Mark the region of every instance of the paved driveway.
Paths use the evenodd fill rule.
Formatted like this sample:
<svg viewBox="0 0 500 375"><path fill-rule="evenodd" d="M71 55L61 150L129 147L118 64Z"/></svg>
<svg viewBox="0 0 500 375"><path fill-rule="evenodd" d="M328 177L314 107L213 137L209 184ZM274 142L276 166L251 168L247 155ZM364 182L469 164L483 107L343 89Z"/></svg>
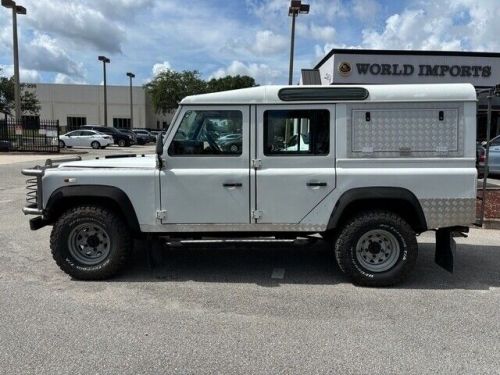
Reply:
<svg viewBox="0 0 500 375"><path fill-rule="evenodd" d="M138 245L129 268L120 278L104 282L75 282L60 271L52 260L48 247L50 228L29 232L27 220L20 211L24 198L24 179L19 173L21 168L31 166L33 162L6 164L0 163L0 369L1 374L43 373L48 374L131 373L379 373L498 373L500 369L500 233L496 231L473 230L469 239L460 239L457 251L456 273L452 276L433 264L432 236L425 234L420 238L420 254L416 271L407 283L394 288L372 289L353 287L341 274L335 265L328 245L320 241L312 243L219 242L172 244L164 252L150 254Z"/></svg>

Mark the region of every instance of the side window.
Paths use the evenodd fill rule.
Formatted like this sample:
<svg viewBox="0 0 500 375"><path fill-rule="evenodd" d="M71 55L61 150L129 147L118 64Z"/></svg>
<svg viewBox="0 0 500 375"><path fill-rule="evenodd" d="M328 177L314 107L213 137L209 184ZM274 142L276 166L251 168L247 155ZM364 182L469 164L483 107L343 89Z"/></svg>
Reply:
<svg viewBox="0 0 500 375"><path fill-rule="evenodd" d="M264 154L269 156L282 155L327 155L329 152L330 116L328 110L269 110L264 112Z"/></svg>
<svg viewBox="0 0 500 375"><path fill-rule="evenodd" d="M176 133L169 147L168 152L170 156L197 155L223 156L228 155L236 156L242 154L242 115L241 111L231 110L192 110L186 112Z"/></svg>
<svg viewBox="0 0 500 375"><path fill-rule="evenodd" d="M82 132L80 131L73 131L69 133L67 133L67 136L80 136Z"/></svg>
<svg viewBox="0 0 500 375"><path fill-rule="evenodd" d="M91 131L81 131L81 134L79 135L84 136L91 136L96 134Z"/></svg>

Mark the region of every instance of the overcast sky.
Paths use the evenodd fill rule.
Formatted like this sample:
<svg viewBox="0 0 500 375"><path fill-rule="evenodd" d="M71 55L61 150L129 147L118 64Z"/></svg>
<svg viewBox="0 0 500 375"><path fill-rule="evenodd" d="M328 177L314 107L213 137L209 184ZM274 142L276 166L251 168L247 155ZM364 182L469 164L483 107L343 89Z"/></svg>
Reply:
<svg viewBox="0 0 500 375"><path fill-rule="evenodd" d="M219 77L229 74L249 74L261 84L272 83L286 83L288 74L290 19L287 15L289 0L16 0L28 9L27 16L19 16L21 80L25 82L85 83L98 84L102 82L102 66L96 59L101 53L111 58L108 73L110 84L127 84L126 71L136 73L136 84L142 84L162 69L199 70L204 78ZM301 68L311 68L332 48L360 48L437 50L500 51L500 0L415 0L411 1L377 0L310 0L311 14L298 17L295 64L295 81ZM8 74L12 74L12 35L11 14L6 8L0 8L0 67Z"/></svg>

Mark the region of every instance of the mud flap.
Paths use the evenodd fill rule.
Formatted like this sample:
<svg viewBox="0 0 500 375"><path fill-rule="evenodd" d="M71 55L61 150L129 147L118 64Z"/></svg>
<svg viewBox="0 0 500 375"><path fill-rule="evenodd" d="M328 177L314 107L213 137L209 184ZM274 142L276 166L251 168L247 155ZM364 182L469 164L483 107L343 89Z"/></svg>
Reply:
<svg viewBox="0 0 500 375"><path fill-rule="evenodd" d="M454 260L456 248L456 243L454 239L455 236L467 237L466 233L468 232L469 228L465 227L451 227L449 228L441 228L436 231L436 238L435 261L438 265L447 271L453 274L454 266Z"/></svg>

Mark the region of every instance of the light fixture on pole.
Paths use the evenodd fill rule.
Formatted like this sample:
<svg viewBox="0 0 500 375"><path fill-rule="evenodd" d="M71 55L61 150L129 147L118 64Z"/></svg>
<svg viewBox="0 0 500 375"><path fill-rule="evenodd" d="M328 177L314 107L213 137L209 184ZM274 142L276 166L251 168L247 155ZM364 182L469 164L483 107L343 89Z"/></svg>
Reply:
<svg viewBox="0 0 500 375"><path fill-rule="evenodd" d="M133 128L134 128L133 121L133 96L132 83L132 79L135 78L135 74L131 73L132 72L128 72L125 74L129 77L130 85L130 127Z"/></svg>
<svg viewBox="0 0 500 375"><path fill-rule="evenodd" d="M20 91L20 83L19 64L18 45L17 22L17 14L24 15L27 13L26 8L22 6L17 5L14 1L10 0L2 0L1 5L6 8L12 9L13 37L13 45L14 67L14 79L15 83L14 87L15 91L14 93L15 97L15 112L16 120L21 120L22 116L21 108Z"/></svg>
<svg viewBox="0 0 500 375"><path fill-rule="evenodd" d="M98 56L98 60L103 62L103 74L104 94L104 125L106 128L108 124L107 111L107 91L106 70L106 63L110 63L110 59L104 56Z"/></svg>
<svg viewBox="0 0 500 375"><path fill-rule="evenodd" d="M300 0L291 0L290 4L289 9L288 15L292 17L291 40L290 55L289 78L289 85L291 85L293 80L293 66L294 52L295 30L295 20L298 14L309 14L310 4L302 4Z"/></svg>

